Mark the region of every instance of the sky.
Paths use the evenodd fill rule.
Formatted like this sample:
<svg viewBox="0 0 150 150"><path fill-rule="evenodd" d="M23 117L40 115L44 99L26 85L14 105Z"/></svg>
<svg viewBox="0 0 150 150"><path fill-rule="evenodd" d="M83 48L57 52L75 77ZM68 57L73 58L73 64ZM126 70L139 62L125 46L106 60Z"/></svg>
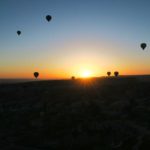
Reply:
<svg viewBox="0 0 150 150"><path fill-rule="evenodd" d="M105 76L107 71L112 71L110 72L119 71L122 75L145 74L150 74L150 16L149 18L150 10L150 0L0 0L0 78L33 78L33 72L38 71L40 74L40 78L52 79L61 78L69 78L72 76L81 77L85 71L90 71L91 76ZM143 51L139 45L143 42L147 43L147 48ZM46 21L45 16L50 14L52 18L51 22ZM19 37L16 32L17 30L21 30L22 33Z"/></svg>

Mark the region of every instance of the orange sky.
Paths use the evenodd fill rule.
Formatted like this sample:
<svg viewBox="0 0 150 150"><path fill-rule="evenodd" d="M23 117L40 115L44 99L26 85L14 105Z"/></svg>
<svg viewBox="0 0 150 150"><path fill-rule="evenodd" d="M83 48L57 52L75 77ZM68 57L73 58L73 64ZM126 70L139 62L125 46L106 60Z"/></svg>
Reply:
<svg viewBox="0 0 150 150"><path fill-rule="evenodd" d="M42 51L38 52L38 54L32 55L22 55L20 52L20 56L16 59L8 60L5 59L0 65L0 78L33 78L33 72L38 71L40 74L39 78L44 79L70 78L71 76L82 77L83 72L87 70L91 72L91 76L95 76L95 77L107 75L106 74L107 71L111 71L112 73L115 71L119 71L121 75L125 75L150 74L150 63L149 59L150 53L149 51L143 51L139 48L133 47L133 51L126 51L127 46L123 47L119 43L114 43L110 41L108 46L107 42L103 41L103 39L101 43L97 41L89 41L85 42L85 40L76 40L70 41L68 43L64 44L54 47L55 51L52 53L48 52L49 46L45 48L46 53ZM60 53L56 52L61 49Z"/></svg>

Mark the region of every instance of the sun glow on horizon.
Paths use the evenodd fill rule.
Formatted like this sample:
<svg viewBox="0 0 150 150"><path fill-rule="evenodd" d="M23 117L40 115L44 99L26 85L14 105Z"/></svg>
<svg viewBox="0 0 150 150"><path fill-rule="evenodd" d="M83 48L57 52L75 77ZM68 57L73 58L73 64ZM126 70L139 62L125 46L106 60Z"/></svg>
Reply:
<svg viewBox="0 0 150 150"><path fill-rule="evenodd" d="M92 73L90 70L84 70L81 74L82 79L83 78L87 78L91 77Z"/></svg>

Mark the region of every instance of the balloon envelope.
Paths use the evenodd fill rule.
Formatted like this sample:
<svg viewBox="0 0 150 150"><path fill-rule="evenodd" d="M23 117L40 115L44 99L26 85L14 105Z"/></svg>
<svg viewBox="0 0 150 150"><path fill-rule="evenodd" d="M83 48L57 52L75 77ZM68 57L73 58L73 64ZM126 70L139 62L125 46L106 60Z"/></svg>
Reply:
<svg viewBox="0 0 150 150"><path fill-rule="evenodd" d="M20 35L21 33L20 29L19 31L18 29L17 34Z"/></svg>
<svg viewBox="0 0 150 150"><path fill-rule="evenodd" d="M141 43L141 48L144 50L147 46L147 44L145 43Z"/></svg>
<svg viewBox="0 0 150 150"><path fill-rule="evenodd" d="M52 16L48 15L47 14L46 19L48 22L52 19Z"/></svg>
<svg viewBox="0 0 150 150"><path fill-rule="evenodd" d="M116 77L119 76L119 72L117 71L115 71L114 74Z"/></svg>
<svg viewBox="0 0 150 150"><path fill-rule="evenodd" d="M34 72L34 76L36 79L39 75L39 73L38 72Z"/></svg>
<svg viewBox="0 0 150 150"><path fill-rule="evenodd" d="M111 74L111 72L107 72L107 75L110 76Z"/></svg>

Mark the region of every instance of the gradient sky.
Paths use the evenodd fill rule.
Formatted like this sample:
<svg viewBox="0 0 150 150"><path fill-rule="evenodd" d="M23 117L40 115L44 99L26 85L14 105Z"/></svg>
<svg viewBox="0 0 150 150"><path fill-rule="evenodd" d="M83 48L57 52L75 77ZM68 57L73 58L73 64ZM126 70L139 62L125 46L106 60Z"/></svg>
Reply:
<svg viewBox="0 0 150 150"><path fill-rule="evenodd" d="M79 77L84 70L90 70L93 76L101 76L105 75L107 71L113 72L117 70L122 74L150 74L150 1L148 0L0 0L0 78L33 78L33 71L40 71L40 78L69 78L73 75ZM145 42L149 45L145 51L141 50L140 45L141 42ZM53 18L51 22L47 22L45 19L46 14L52 15ZM16 34L16 30L21 30L22 32L21 37Z"/></svg>

